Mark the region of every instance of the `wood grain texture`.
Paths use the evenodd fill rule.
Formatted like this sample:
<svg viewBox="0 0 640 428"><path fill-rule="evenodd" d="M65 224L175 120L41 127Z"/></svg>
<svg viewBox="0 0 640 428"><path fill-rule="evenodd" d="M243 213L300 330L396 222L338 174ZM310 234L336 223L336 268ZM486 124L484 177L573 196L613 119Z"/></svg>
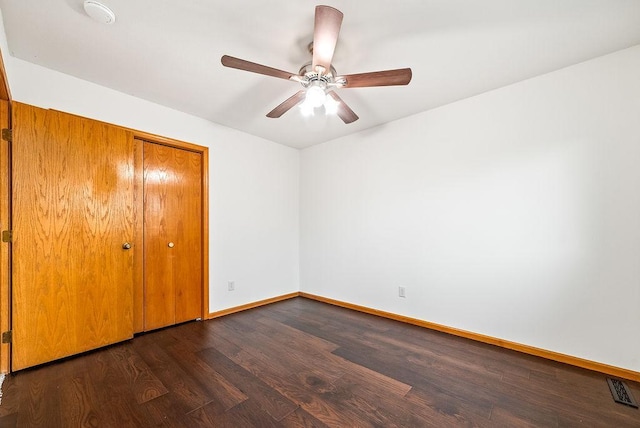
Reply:
<svg viewBox="0 0 640 428"><path fill-rule="evenodd" d="M223 66L269 76L288 80L296 74L292 73L249 61L227 55L223 55L221 58L221 62Z"/></svg>
<svg viewBox="0 0 640 428"><path fill-rule="evenodd" d="M338 39L343 18L343 13L336 9L330 6L318 5L315 9L313 42L312 61L312 68L315 72L317 66L321 66L326 72L330 70L332 59Z"/></svg>
<svg viewBox="0 0 640 428"><path fill-rule="evenodd" d="M203 264L202 237L202 155L198 153L144 141L144 300L145 304L144 315L146 331L202 317L202 268Z"/></svg>
<svg viewBox="0 0 640 428"><path fill-rule="evenodd" d="M10 173L11 161L10 163L11 145L9 142L0 139L0 230L11 230L10 215L10 202L11 198ZM9 331L10 329L10 243L0 243L0 332ZM8 373L10 370L10 344L0 343L0 373ZM8 101L0 101L0 128L9 128L9 105Z"/></svg>
<svg viewBox="0 0 640 428"><path fill-rule="evenodd" d="M93 121L104 125L115 126L130 133L136 140L135 169L136 216L135 231L136 229L135 248L142 248L142 238L138 238L143 232L142 215L137 215L137 213L143 212L142 191L142 151L137 145L145 141L199 153L202 158L202 168L204 173L202 178L203 210L202 208L203 230L202 240L203 244L203 260L209 260L208 209L209 182L208 177L208 148L188 142L138 130L111 124L107 122ZM135 295L136 301L134 305L134 331L139 332L143 330L143 298L138 297L143 293L142 277L143 261L139 250L134 255L134 276L136 283L137 294ZM202 314L209 314L209 298L208 291L209 269L208 263L204 263L202 268L203 274L203 289ZM52 109L52 111L83 119L81 116Z"/></svg>
<svg viewBox="0 0 640 428"><path fill-rule="evenodd" d="M303 292L299 292L299 296L349 309L390 319L461 337L492 345L559 362L594 371L635 381L640 381L640 373L630 370L584 359L577 357L534 347L476 333L458 329L439 324L374 309Z"/></svg>
<svg viewBox="0 0 640 428"><path fill-rule="evenodd" d="M338 104L337 110L337 114L345 124L351 123L359 119L359 118L355 112L339 97L335 91L331 91L329 94Z"/></svg>
<svg viewBox="0 0 640 428"><path fill-rule="evenodd" d="M143 142L135 137L133 141L134 149L134 212L134 236L132 243L135 250L133 253L133 317L134 333L139 333L144 331L144 216L144 151Z"/></svg>
<svg viewBox="0 0 640 428"><path fill-rule="evenodd" d="M108 350L118 363L117 366L120 370L120 376L123 382L128 382L136 403L141 404L145 403L169 392L137 352L133 352L130 346L124 345L118 347L114 347Z"/></svg>
<svg viewBox="0 0 640 428"><path fill-rule="evenodd" d="M405 68L401 69L397 69L346 75L337 77L340 79L346 79L346 84L341 87L345 88L351 88L368 87L402 85L408 85L412 78L412 70L409 68Z"/></svg>
<svg viewBox="0 0 640 428"><path fill-rule="evenodd" d="M130 338L133 333L133 251L124 251L121 244L134 238L133 139L128 131L98 122L14 102L13 109L13 238L12 303L13 331L13 369L17 370Z"/></svg>
<svg viewBox="0 0 640 428"><path fill-rule="evenodd" d="M208 149L201 146L198 152L201 154L202 170L202 181L201 186L202 196L202 248L202 297L201 318L204 320L209 312L209 243L210 236L209 227L209 166Z"/></svg>
<svg viewBox="0 0 640 428"><path fill-rule="evenodd" d="M266 115L267 117L272 118L278 118L295 106L304 100L306 93L304 90L300 90L277 106Z"/></svg>
<svg viewBox="0 0 640 428"><path fill-rule="evenodd" d="M295 298L203 322L192 322L139 335L133 340L8 376L0 411L1 426L36 426L59 427L73 426L268 427L447 427L468 426L491 427L638 426L638 410L614 403L603 374L403 323L303 298ZM640 396L640 383L628 382L633 395Z"/></svg>

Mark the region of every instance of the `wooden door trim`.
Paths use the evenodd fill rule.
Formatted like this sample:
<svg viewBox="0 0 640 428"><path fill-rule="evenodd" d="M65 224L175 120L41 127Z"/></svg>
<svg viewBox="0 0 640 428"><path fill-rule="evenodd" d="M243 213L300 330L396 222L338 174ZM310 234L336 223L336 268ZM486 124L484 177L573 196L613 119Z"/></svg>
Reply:
<svg viewBox="0 0 640 428"><path fill-rule="evenodd" d="M202 156L202 202L202 222L201 226L202 234L202 296L201 319L207 319L209 312L209 177L208 148L203 146L139 131L132 130L133 135L141 147L143 141L198 153ZM135 332L143 332L143 290L139 289L134 295L139 297L134 299L134 308ZM143 219L141 215L136 217L136 230L140 240L136 239L137 248L142 248L143 225ZM144 208L142 204L143 193L142 174L138 179L140 183L136 198L141 201L137 208L137 212L142 213ZM139 258L134 269L136 277L142 278L143 260ZM141 281L135 286L143 288L143 282ZM142 157L142 147L140 153Z"/></svg>
<svg viewBox="0 0 640 428"><path fill-rule="evenodd" d="M5 230L11 230L11 219L10 215L11 209L11 145L9 141L0 140L0 229ZM11 303L10 296L11 295L10 268L11 264L10 243L1 242L0 245L0 332L10 331L11 327L10 312ZM10 359L11 352L10 343L0 343L0 373L9 373L11 368ZM10 107L9 102L5 100L0 100L0 127L5 128L9 128L10 124Z"/></svg>
<svg viewBox="0 0 640 428"><path fill-rule="evenodd" d="M134 250L133 255L133 275L134 279L133 286L133 325L134 333L138 333L144 331L143 303L144 303L144 285L143 268L144 264L143 251L143 243L144 229L143 225L144 201L143 174L143 140L137 139L134 134L133 140L134 144L134 217L134 236L132 240Z"/></svg>
<svg viewBox="0 0 640 428"><path fill-rule="evenodd" d="M128 129L134 134L134 138L146 141L151 143L158 144L194 152L203 154L207 152L208 148L206 147L183 141L161 136L156 134L148 133L131 129Z"/></svg>
<svg viewBox="0 0 640 428"><path fill-rule="evenodd" d="M3 231L10 228L11 174L10 165L10 143L3 140L0 143L0 225ZM10 257L10 244L1 242L0 255L0 332L9 331L11 327L10 318L10 309L11 305L10 294L10 268L11 264ZM3 55L0 50L0 101L0 128L10 128L11 109L10 109L11 95L3 59ZM11 353L10 344L0 343L0 374L10 372L10 357Z"/></svg>

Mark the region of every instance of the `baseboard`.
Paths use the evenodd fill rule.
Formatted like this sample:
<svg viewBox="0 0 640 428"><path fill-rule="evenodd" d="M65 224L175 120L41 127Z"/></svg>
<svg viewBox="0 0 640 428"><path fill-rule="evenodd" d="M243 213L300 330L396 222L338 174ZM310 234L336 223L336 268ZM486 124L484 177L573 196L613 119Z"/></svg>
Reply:
<svg viewBox="0 0 640 428"><path fill-rule="evenodd" d="M621 378L640 382L640 372L634 371L555 352L513 342L489 336L458 329L422 320L370 308L311 294L302 292L297 294L302 297L357 311L382 317L418 326L485 343L567 364Z"/></svg>
<svg viewBox="0 0 640 428"><path fill-rule="evenodd" d="M286 300L300 296L300 292L291 293L275 297L254 302L247 304L234 307L219 311L213 312L208 314L207 319L212 319L231 314L274 303L281 301Z"/></svg>
<svg viewBox="0 0 640 428"><path fill-rule="evenodd" d="M301 297L385 318L390 319L457 336L539 357L614 376L624 379L640 382L640 372L634 371L584 359L535 347L463 330L435 323L362 306L304 292L296 292L266 299L208 314L207 319L211 319L294 298Z"/></svg>

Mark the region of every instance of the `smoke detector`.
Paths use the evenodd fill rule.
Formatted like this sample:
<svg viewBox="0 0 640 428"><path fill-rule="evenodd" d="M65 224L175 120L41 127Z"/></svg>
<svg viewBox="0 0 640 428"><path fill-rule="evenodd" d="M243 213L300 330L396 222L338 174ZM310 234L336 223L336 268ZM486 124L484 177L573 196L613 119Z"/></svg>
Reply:
<svg viewBox="0 0 640 428"><path fill-rule="evenodd" d="M88 16L89 16L96 21L105 24L112 24L116 21L116 17L112 10L103 4L97 1L93 0L84 0L84 9Z"/></svg>

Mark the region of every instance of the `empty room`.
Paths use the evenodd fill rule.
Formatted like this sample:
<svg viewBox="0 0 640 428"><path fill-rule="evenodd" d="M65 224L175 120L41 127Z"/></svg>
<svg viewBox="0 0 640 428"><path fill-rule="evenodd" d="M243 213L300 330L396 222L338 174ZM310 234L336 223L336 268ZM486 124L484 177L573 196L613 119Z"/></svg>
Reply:
<svg viewBox="0 0 640 428"><path fill-rule="evenodd" d="M0 0L0 427L640 427L640 0L449 0L354 2L175 0Z"/></svg>

